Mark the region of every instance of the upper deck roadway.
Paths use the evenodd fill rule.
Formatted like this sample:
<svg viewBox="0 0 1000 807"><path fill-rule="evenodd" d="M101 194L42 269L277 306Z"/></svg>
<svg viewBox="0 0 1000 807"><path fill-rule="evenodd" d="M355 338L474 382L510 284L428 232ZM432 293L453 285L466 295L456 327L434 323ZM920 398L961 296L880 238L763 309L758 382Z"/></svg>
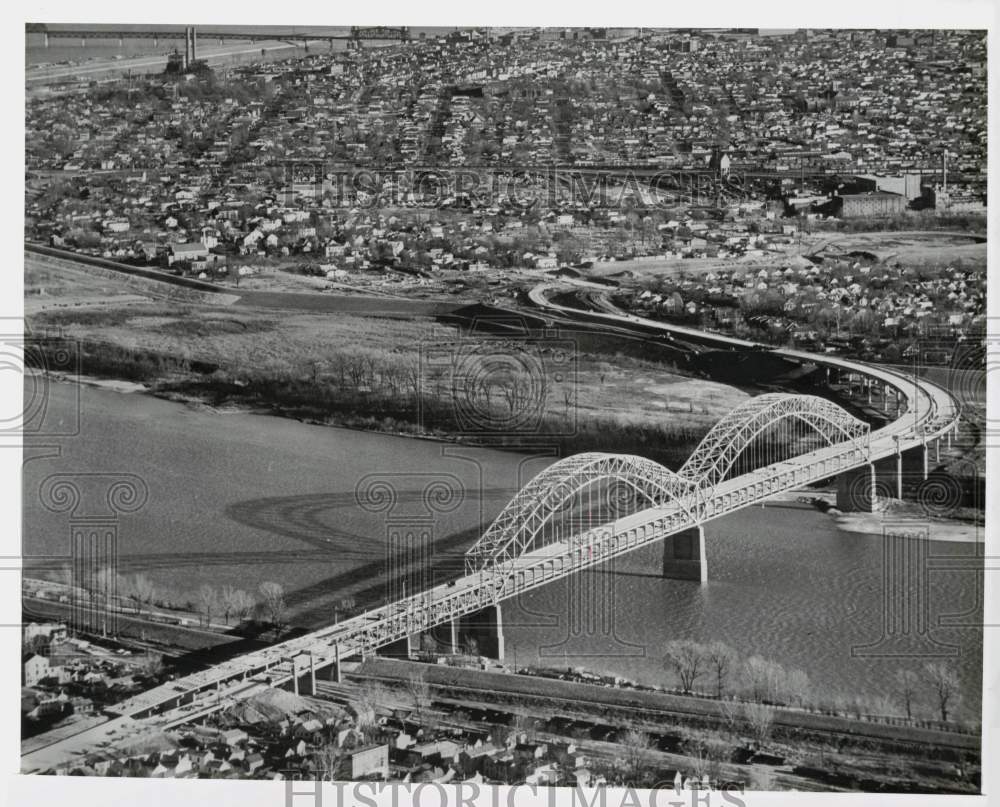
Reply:
<svg viewBox="0 0 1000 807"><path fill-rule="evenodd" d="M336 663L350 656L371 654L384 645L478 610L693 526L762 501L778 493L819 481L939 438L958 426L959 408L951 395L937 385L887 369L847 359L780 349L778 354L837 369L894 389L905 404L897 418L884 427L820 449L709 485L679 480L676 495L652 507L513 556L507 554L500 563L468 563L466 576L302 636L255 651L159 686L108 708L109 720L23 754L22 772L43 771L103 746L136 737L143 732L190 722L272 686L284 684L313 669ZM642 319L625 313L588 312L588 317L712 339L735 348L761 347L753 343ZM580 311L552 303L545 296L552 286L541 286L530 292L534 304L563 314L579 315Z"/></svg>

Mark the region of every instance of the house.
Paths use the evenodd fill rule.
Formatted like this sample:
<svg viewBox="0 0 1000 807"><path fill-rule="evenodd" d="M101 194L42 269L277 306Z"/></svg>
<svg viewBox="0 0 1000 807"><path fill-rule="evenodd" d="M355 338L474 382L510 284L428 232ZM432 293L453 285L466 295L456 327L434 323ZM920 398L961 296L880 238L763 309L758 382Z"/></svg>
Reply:
<svg viewBox="0 0 1000 807"><path fill-rule="evenodd" d="M387 744L380 744L354 749L350 753L351 780L373 777L387 778L389 774L389 749Z"/></svg>
<svg viewBox="0 0 1000 807"><path fill-rule="evenodd" d="M23 637L25 642L29 642L37 636L45 636L51 641L55 641L65 639L67 635L67 628L65 624L59 623L29 623L24 626Z"/></svg>
<svg viewBox="0 0 1000 807"><path fill-rule="evenodd" d="M258 229L255 229L242 238L241 242L244 249L249 249L255 247L257 243L264 235L262 231Z"/></svg>
<svg viewBox="0 0 1000 807"><path fill-rule="evenodd" d="M558 783L560 776L559 766L555 763L548 763L535 767L525 778L525 784L530 785L554 785Z"/></svg>
<svg viewBox="0 0 1000 807"><path fill-rule="evenodd" d="M179 243L171 244L169 248L168 259L168 265L172 265L176 262L181 261L192 261L205 260L209 254L209 249L203 243L198 242L194 243Z"/></svg>
<svg viewBox="0 0 1000 807"><path fill-rule="evenodd" d="M514 784L520 779L523 768L523 764L515 758L511 752L501 752L488 757L483 761L482 772L488 779L505 784Z"/></svg>
<svg viewBox="0 0 1000 807"><path fill-rule="evenodd" d="M232 747L247 740L249 735L243 730L239 728L231 728L221 732L220 738L227 746Z"/></svg>
<svg viewBox="0 0 1000 807"><path fill-rule="evenodd" d="M23 677L25 686L33 686L42 680L52 675L52 667L48 657L33 653L26 656L23 662Z"/></svg>

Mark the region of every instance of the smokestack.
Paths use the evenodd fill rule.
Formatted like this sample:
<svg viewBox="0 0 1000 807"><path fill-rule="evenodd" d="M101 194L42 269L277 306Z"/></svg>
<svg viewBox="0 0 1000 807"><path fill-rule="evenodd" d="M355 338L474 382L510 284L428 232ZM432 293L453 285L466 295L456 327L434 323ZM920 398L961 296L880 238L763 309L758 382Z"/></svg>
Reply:
<svg viewBox="0 0 1000 807"><path fill-rule="evenodd" d="M191 58L192 62L197 60L197 50L196 29L193 27L190 28L191 44Z"/></svg>
<svg viewBox="0 0 1000 807"><path fill-rule="evenodd" d="M185 40L185 46L183 67L186 71L191 60L190 45L190 28L185 28L184 36Z"/></svg>

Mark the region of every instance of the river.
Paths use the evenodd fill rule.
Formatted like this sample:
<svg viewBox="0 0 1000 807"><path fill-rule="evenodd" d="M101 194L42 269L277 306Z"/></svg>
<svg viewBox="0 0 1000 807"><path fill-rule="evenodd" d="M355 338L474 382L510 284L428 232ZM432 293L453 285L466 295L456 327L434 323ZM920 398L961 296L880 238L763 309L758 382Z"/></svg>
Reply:
<svg viewBox="0 0 1000 807"><path fill-rule="evenodd" d="M437 569L461 562L461 555L523 482L553 460L549 457L456 447L438 442L310 425L267 415L214 411L137 394L51 381L45 388L45 430L68 435L31 438L24 470L24 548L26 569L66 563L72 520L106 511L103 489L118 476L135 474L148 488L148 500L135 512L117 516L119 572L148 572L161 592L179 598L206 583L255 589L262 580L274 580L286 587L293 621L310 626L328 623L345 598L381 603L388 530L419 527L433 534ZM925 582L909 588L912 609L926 609L928 630L911 625L903 657L880 655L900 648L880 641L888 621L882 537L839 531L833 517L796 503L773 503L706 524L709 584L661 579L658 548L648 547L616 560L614 565L551 584L503 607L507 657L518 664L581 667L650 684L664 684L662 647L670 638L723 639L745 656L756 654L807 672L817 692L893 694L893 674L901 665L917 669L937 653L958 653L966 717L979 713L982 666L982 544L928 542ZM52 474L70 474L84 495L74 513L52 512L43 505L39 491ZM378 498L379 485L396 491L394 501Z"/></svg>

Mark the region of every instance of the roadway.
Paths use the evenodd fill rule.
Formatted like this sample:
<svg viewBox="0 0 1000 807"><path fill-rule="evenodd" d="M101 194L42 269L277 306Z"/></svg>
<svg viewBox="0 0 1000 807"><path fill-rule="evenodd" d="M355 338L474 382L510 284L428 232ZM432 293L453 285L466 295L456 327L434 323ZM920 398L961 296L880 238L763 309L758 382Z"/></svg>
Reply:
<svg viewBox="0 0 1000 807"><path fill-rule="evenodd" d="M896 391L906 413L871 434L873 459L880 459L923 444L928 440L943 437L956 428L961 414L960 405L947 390L928 381L886 367L837 356L819 355L797 350L773 347L720 334L716 334L639 317L619 310L607 303L602 311L587 311L585 316L620 325L637 325L661 331L670 336L692 337L702 340L710 339L723 348L767 350L778 355L868 378ZM529 291L529 299L537 307L567 316L580 316L580 310L554 303L546 295L559 287L554 284L541 284Z"/></svg>

